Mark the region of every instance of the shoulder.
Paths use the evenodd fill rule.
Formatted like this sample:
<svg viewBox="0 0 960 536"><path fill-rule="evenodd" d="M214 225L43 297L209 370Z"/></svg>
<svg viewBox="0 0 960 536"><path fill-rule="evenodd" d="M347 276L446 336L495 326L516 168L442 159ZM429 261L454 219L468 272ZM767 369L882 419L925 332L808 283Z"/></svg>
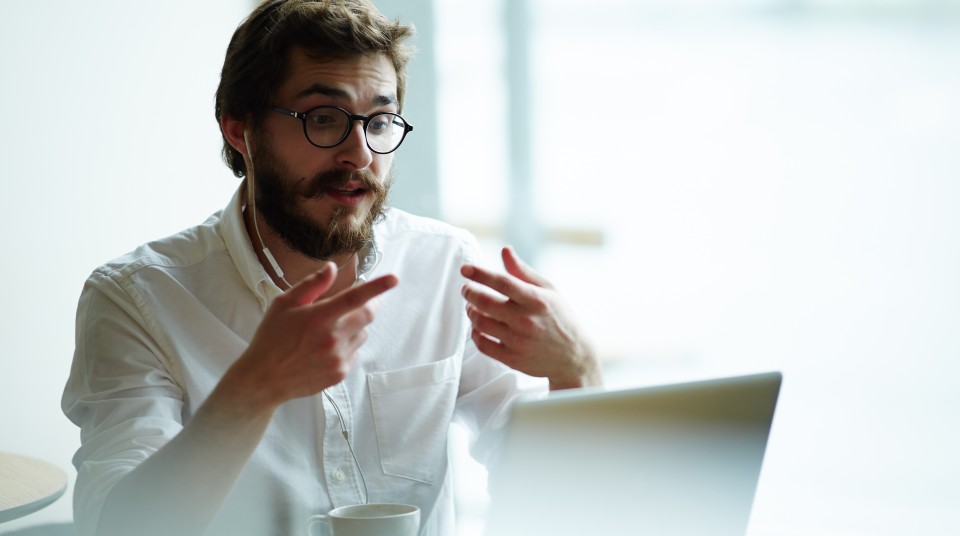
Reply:
<svg viewBox="0 0 960 536"><path fill-rule="evenodd" d="M388 239L405 235L419 236L423 238L448 238L469 243L476 243L475 237L466 230L436 219L415 215L396 208L390 208L385 213L385 217L377 226L376 231L379 237Z"/></svg>
<svg viewBox="0 0 960 536"><path fill-rule="evenodd" d="M214 255L225 250L225 244L219 230L220 216L219 212L211 216L203 223L166 237L148 242L127 253L113 259L99 266L94 272L90 279L107 277L118 282L130 279L144 271L174 271L195 266Z"/></svg>
<svg viewBox="0 0 960 536"><path fill-rule="evenodd" d="M402 258L409 262L440 263L444 264L455 263L459 264L475 262L479 255L479 245L475 236L466 230L436 219L414 215L396 208L390 208L385 212L385 216L375 227L375 240L378 248L388 258Z"/></svg>
<svg viewBox="0 0 960 536"><path fill-rule="evenodd" d="M473 251L478 248L476 237L468 231L439 220L427 217L418 216L396 208L390 208L385 213L385 217L377 225L375 229L377 241L388 246L395 246L410 242L422 245L433 243L442 243Z"/></svg>

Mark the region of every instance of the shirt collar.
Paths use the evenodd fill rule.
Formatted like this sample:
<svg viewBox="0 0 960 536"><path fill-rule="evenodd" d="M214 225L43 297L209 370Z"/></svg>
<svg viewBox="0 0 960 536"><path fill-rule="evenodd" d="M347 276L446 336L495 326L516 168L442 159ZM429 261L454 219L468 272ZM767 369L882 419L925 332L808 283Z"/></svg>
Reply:
<svg viewBox="0 0 960 536"><path fill-rule="evenodd" d="M221 214L221 233L228 251L240 276L249 289L253 292L262 306L266 307L273 298L283 292L273 282L261 264L256 254L250 237L246 229L243 216L246 197L246 181L243 181Z"/></svg>
<svg viewBox="0 0 960 536"><path fill-rule="evenodd" d="M362 282L367 280L368 276L377 266L382 256L381 242L377 240L377 232L379 225L375 224L371 239L364 248L358 252L357 280Z"/></svg>

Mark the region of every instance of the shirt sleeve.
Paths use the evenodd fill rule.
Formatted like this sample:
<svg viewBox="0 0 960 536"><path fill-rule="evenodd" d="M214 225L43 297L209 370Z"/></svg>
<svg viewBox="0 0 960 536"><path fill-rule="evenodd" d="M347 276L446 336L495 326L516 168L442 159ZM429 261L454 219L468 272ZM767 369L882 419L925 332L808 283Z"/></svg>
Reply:
<svg viewBox="0 0 960 536"><path fill-rule="evenodd" d="M545 379L531 377L518 372L483 354L478 350L472 340L467 340L455 420L470 431L472 439L470 449L471 456L489 467L495 464L512 403L519 398L526 397L543 396L548 390L548 385Z"/></svg>
<svg viewBox="0 0 960 536"><path fill-rule="evenodd" d="M151 334L141 308L137 306L136 300L106 272L94 272L84 287L78 305L76 324L76 344L72 369L63 393L62 408L66 416L81 429L81 445L73 459L77 472L74 500L75 524L80 535L97 535L100 515L106 499L114 485L139 464L159 449L182 429L183 392L164 365L160 346Z"/></svg>

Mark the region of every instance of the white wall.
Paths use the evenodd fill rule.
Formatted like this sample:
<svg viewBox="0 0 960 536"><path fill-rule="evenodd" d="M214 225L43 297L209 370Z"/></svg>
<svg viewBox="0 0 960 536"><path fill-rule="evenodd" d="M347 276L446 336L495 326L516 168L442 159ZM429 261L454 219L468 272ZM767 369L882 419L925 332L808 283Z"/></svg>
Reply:
<svg viewBox="0 0 960 536"><path fill-rule="evenodd" d="M95 266L146 241L192 225L223 206L238 183L219 158L220 136L213 112L213 98L227 42L251 3L245 0L171 0L148 3L121 0L53 1L39 2L0 2L0 165L3 201L0 216L2 239L3 320L0 327L0 450L38 457L62 467L72 476L66 496L45 510L3 525L1 530L70 520L73 469L70 460L80 435L59 410L59 398L72 359L74 310L84 279Z"/></svg>

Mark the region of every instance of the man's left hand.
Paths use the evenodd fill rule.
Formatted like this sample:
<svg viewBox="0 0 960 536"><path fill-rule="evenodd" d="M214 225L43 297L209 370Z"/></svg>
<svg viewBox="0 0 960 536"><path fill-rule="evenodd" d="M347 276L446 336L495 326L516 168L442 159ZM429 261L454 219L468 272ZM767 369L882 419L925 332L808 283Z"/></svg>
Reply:
<svg viewBox="0 0 960 536"><path fill-rule="evenodd" d="M512 368L531 376L548 378L552 390L603 384L600 369L592 345L584 338L559 294L550 283L522 261L509 246L501 251L506 274L498 273L473 265L467 265L461 268L462 275L478 285L467 283L463 288L467 314L473 325L472 338L480 351Z"/></svg>

